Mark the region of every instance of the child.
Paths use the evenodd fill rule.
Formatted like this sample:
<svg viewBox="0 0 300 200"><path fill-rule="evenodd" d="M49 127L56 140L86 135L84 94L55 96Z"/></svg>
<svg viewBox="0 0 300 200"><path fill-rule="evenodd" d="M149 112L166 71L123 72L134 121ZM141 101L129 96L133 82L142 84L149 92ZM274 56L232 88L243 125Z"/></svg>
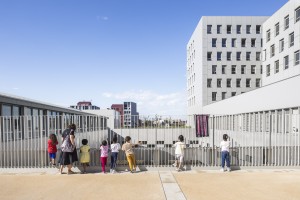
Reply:
<svg viewBox="0 0 300 200"><path fill-rule="evenodd" d="M108 148L107 142L108 141L104 140L103 139L102 144L100 147L101 153L100 161L101 159L102 172L105 173L105 167L107 162L108 152L109 149Z"/></svg>
<svg viewBox="0 0 300 200"><path fill-rule="evenodd" d="M51 162L50 160L50 164L53 166L57 165L56 164L55 161L57 149L56 145L58 144L57 138L55 134L51 134L49 137L48 144L48 151Z"/></svg>
<svg viewBox="0 0 300 200"><path fill-rule="evenodd" d="M114 137L112 141L111 148L111 167L110 171L111 173L115 173L116 164L118 156L118 153L121 148L120 144L118 143L117 142L117 137Z"/></svg>
<svg viewBox="0 0 300 200"><path fill-rule="evenodd" d="M228 138L229 138L227 134L224 134L223 136L223 140L220 144L222 160L222 166L221 171L224 172L225 161L226 159L227 170L230 172L231 171L230 166L230 161L229 157L230 157L229 153L230 143L228 140L227 142Z"/></svg>
<svg viewBox="0 0 300 200"><path fill-rule="evenodd" d="M181 134L178 138L178 143L177 141L174 145L175 149L175 162L174 166L175 166L177 171L181 171L183 166L184 152L184 148L186 148L186 145L183 143L184 139L184 138Z"/></svg>
<svg viewBox="0 0 300 200"><path fill-rule="evenodd" d="M83 172L85 175L86 171L86 167L89 166L90 158L90 146L86 144L88 144L88 140L87 139L83 139L82 141L82 145L84 145L80 147L80 163L82 164L83 168Z"/></svg>
<svg viewBox="0 0 300 200"><path fill-rule="evenodd" d="M131 174L132 173L135 171L136 171L136 165L135 156L133 151L133 147L139 144L132 144L131 142L131 138L130 136L126 136L125 138L125 142L122 146L122 150L125 151L125 152L129 166Z"/></svg>

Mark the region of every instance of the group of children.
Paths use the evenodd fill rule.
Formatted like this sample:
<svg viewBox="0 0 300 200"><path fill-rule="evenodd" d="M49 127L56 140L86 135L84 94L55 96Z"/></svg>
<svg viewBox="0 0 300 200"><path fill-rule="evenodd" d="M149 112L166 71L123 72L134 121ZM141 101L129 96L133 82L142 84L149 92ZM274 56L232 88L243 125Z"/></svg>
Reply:
<svg viewBox="0 0 300 200"><path fill-rule="evenodd" d="M107 140L102 140L102 144L100 147L100 158L102 170L103 174L107 170L105 169L107 162L107 160L110 150L111 154L110 173L115 173L116 169L118 154L121 149L121 145L118 142L116 136L113 136L112 142L109 147ZM122 150L125 152L131 174L136 171L136 162L134 153L133 148L141 143L135 144L131 143L131 139L130 135L125 137L125 142L122 146ZM178 138L178 142L174 143L175 151L175 162L173 165L177 171L181 171L183 167L184 155L184 148L187 148L184 142L184 138L181 134ZM222 157L222 166L221 171L224 172L225 162L226 160L227 170L231 172L230 165L229 152L230 144L228 134L223 134L223 140L220 144L221 151ZM90 161L90 147L87 139L82 139L82 145L80 148L80 162L83 167L83 172L81 173L86 173L86 170L89 165ZM57 149L57 138L55 134L50 134L48 142L48 151L51 162L49 163L53 166L56 165L55 161Z"/></svg>

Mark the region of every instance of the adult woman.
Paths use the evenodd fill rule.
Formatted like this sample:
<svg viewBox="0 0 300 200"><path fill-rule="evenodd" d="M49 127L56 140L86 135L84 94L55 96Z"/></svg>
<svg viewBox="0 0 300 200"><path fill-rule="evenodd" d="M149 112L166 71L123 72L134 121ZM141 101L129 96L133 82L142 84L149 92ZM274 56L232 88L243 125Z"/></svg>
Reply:
<svg viewBox="0 0 300 200"><path fill-rule="evenodd" d="M65 130L62 135L62 143L61 147L62 151L62 156L61 161L60 172L62 175L64 166L67 165L68 170L68 174L72 174L74 173L71 169L74 162L78 161L77 150L76 152L75 135L76 126L75 124L71 124L68 129Z"/></svg>

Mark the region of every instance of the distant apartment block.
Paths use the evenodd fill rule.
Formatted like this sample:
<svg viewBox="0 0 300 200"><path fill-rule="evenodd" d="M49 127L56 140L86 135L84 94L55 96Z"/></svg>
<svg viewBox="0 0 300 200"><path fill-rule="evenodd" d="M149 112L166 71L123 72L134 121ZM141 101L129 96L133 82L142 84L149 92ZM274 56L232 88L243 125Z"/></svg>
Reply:
<svg viewBox="0 0 300 200"><path fill-rule="evenodd" d="M92 104L90 101L80 101L82 102L78 102L76 106L70 106L70 108L73 108L79 110L100 110L100 107L93 105Z"/></svg>
<svg viewBox="0 0 300 200"><path fill-rule="evenodd" d="M121 118L121 122L123 125L123 127L137 127L139 124L139 114L137 111L137 107L136 103L132 102L125 102L122 104L113 104L111 107L111 109L113 109L119 112L120 112Z"/></svg>

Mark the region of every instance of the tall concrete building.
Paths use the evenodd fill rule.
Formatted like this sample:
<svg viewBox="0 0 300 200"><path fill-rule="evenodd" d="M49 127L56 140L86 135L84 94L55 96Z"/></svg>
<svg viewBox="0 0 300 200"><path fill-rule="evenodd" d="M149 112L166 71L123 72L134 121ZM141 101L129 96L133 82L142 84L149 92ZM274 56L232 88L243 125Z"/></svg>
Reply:
<svg viewBox="0 0 300 200"><path fill-rule="evenodd" d="M262 47L262 23L266 21L269 17L243 17L239 16L233 17L205 17L201 18L187 46L187 74L188 114L192 114L201 113L202 107L249 91L261 87L262 65L261 57Z"/></svg>
<svg viewBox="0 0 300 200"><path fill-rule="evenodd" d="M119 112L120 112L121 118L121 123L123 126L124 127L135 127L139 126L139 114L137 111L137 104L133 102L125 102L122 104L113 104L111 107L111 109L115 110Z"/></svg>

